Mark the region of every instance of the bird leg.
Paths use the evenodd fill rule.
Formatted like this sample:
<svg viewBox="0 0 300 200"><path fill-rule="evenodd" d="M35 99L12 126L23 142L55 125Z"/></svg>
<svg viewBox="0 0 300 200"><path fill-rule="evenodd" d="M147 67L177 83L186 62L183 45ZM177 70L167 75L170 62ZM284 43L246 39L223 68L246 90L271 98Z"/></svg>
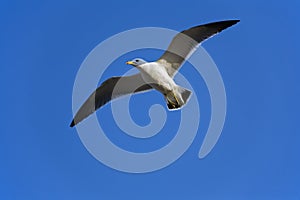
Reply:
<svg viewBox="0 0 300 200"><path fill-rule="evenodd" d="M172 92L175 99L178 105L180 105L178 100L174 92Z"/></svg>
<svg viewBox="0 0 300 200"><path fill-rule="evenodd" d="M173 108L177 108L178 106L179 105L180 105L178 100L174 92L172 91L171 93L173 98L175 99L172 99L170 99L168 95L165 95L168 101L169 102L170 102ZM175 103L174 104L174 100L177 102Z"/></svg>
<svg viewBox="0 0 300 200"><path fill-rule="evenodd" d="M172 100L167 96L169 95L166 95L166 97L167 101L171 103L172 107L175 108L175 105L174 105Z"/></svg>

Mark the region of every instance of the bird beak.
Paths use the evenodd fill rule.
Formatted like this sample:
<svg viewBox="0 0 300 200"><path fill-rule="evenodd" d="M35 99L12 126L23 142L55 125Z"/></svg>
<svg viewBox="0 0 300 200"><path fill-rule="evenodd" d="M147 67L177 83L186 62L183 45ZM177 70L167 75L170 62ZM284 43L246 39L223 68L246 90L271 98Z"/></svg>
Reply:
<svg viewBox="0 0 300 200"><path fill-rule="evenodd" d="M126 64L131 65L135 64L131 61L127 61L129 62L126 62Z"/></svg>

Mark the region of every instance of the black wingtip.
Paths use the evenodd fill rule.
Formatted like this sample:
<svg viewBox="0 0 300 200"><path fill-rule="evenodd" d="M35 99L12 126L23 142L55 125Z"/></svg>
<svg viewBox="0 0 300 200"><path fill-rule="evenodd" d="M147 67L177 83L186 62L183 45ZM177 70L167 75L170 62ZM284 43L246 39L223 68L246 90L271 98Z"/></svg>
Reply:
<svg viewBox="0 0 300 200"><path fill-rule="evenodd" d="M70 125L70 127L74 127L75 125L75 123L73 119Z"/></svg>
<svg viewBox="0 0 300 200"><path fill-rule="evenodd" d="M226 21L222 21L211 23L210 22L211 25L216 24L223 26L224 29L229 27L233 25L238 23L239 22L241 21L239 20L224 20Z"/></svg>
<svg viewBox="0 0 300 200"><path fill-rule="evenodd" d="M237 23L241 21L239 20L229 20L227 21L231 22L232 26L233 25Z"/></svg>
<svg viewBox="0 0 300 200"><path fill-rule="evenodd" d="M238 19L234 19L233 20L229 20L227 21L231 21L236 23L241 21Z"/></svg>
<svg viewBox="0 0 300 200"><path fill-rule="evenodd" d="M239 22L241 21L239 20L226 20L222 21L214 22L203 25L203 26L214 29L215 30L217 30L217 32L220 32L238 23Z"/></svg>

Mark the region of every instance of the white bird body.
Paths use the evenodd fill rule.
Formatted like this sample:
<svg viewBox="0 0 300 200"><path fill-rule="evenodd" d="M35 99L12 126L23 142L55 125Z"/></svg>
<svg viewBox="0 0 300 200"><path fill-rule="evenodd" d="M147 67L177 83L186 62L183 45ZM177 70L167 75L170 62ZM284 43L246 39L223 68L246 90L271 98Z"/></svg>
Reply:
<svg viewBox="0 0 300 200"><path fill-rule="evenodd" d="M149 85L163 94L167 102L168 108L171 110L176 110L182 107L188 100L191 93L192 92L182 87L177 85L167 71L164 65L161 64L157 62L146 62L144 63L136 66L139 70L141 74L143 80Z"/></svg>
<svg viewBox="0 0 300 200"><path fill-rule="evenodd" d="M150 63L145 63L137 67L140 71L143 79L146 83L150 85L157 90L164 94L166 94L174 90L177 86L173 79L170 77L165 68L165 67L156 62L148 62Z"/></svg>

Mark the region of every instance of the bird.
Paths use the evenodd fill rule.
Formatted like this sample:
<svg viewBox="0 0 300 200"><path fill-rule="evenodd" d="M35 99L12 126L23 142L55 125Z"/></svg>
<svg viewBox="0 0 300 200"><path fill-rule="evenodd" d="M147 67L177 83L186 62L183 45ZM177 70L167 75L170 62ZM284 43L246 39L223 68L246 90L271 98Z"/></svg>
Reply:
<svg viewBox="0 0 300 200"><path fill-rule="evenodd" d="M126 64L131 65L139 70L139 73L128 76L112 77L104 81L87 99L79 109L75 115L69 127L73 127L93 113L98 109L112 100L125 95L146 92L154 89L162 94L170 111L180 109L187 103L192 93L191 91L176 84L173 78L182 65L197 48L200 43L229 27L236 24L241 20L227 20L223 21L218 21L192 27L175 35L165 52L156 61L148 62L140 58L136 58L130 61L126 62Z"/></svg>

